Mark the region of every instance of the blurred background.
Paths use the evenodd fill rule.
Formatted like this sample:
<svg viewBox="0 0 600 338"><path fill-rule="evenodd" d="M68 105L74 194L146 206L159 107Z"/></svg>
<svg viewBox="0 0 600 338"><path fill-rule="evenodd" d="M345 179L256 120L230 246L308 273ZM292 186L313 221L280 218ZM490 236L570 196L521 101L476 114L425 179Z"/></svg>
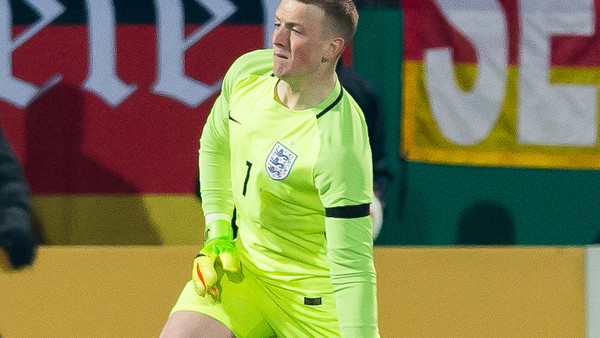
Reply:
<svg viewBox="0 0 600 338"><path fill-rule="evenodd" d="M380 101L383 140L387 169L383 226L375 243L381 245L515 244L522 245L581 245L593 243L600 233L600 218L598 122L597 78L599 41L596 33L598 1L580 1L566 9L563 0L541 5L531 1L506 0L486 2L421 1L356 1L361 18L355 41L344 54L343 62L371 83ZM12 0L2 9L1 58L0 123L23 165L34 203L34 229L41 244L198 244L202 227L201 202L194 195L199 135L226 69L237 56L254 49L269 47L273 13L279 1L161 1L139 0L117 1L48 0L43 2Z"/></svg>
<svg viewBox="0 0 600 338"><path fill-rule="evenodd" d="M600 248L589 244L600 242L600 148L598 137L600 46L600 0L369 0L356 2L361 17L355 40L343 53L344 73L367 90L366 101L375 100L379 114L365 108L373 149L377 149L376 187L385 206L375 242L381 332L384 337L535 337L600 337ZM0 126L22 165L33 202L32 228L40 249L33 267L24 271L0 271L0 335L7 337L44 336L156 336L189 275L188 266L202 241L203 217L197 190L198 139L225 72L237 57L256 48L270 48L274 12L280 0L0 0Z"/></svg>

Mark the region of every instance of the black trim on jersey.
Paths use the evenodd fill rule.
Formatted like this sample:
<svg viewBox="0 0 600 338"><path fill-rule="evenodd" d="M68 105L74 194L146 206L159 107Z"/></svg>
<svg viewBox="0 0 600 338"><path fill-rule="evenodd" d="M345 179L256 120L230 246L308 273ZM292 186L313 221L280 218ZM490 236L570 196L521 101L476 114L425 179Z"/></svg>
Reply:
<svg viewBox="0 0 600 338"><path fill-rule="evenodd" d="M360 204L362 205L357 205L337 207L327 208L325 209L326 217L337 218L348 218L346 219L354 218L358 218L368 216L370 215L370 204Z"/></svg>
<svg viewBox="0 0 600 338"><path fill-rule="evenodd" d="M339 94L335 101L326 108L316 116L317 120L319 118L329 111L341 101L343 94L344 90L342 89L341 89Z"/></svg>
<svg viewBox="0 0 600 338"><path fill-rule="evenodd" d="M233 118L230 114L230 113L229 111L228 118L228 119L239 124L241 124L241 123Z"/></svg>
<svg viewBox="0 0 600 338"><path fill-rule="evenodd" d="M304 297L304 305L308 305L312 306L321 305L322 303L322 298L320 297L314 298Z"/></svg>

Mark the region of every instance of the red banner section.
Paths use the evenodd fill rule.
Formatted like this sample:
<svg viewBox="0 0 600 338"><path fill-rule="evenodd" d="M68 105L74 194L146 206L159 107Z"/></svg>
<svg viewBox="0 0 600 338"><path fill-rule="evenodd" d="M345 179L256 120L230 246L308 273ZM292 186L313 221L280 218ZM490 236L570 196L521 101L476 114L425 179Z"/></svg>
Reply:
<svg viewBox="0 0 600 338"><path fill-rule="evenodd" d="M434 0L403 0L403 4L405 19L404 24L405 30L405 42L404 49L405 60L416 61L423 61L425 50L432 48L451 47L453 51L454 61L458 63L468 63L472 64L477 62L477 57L472 45L467 38L463 35L445 18ZM506 13L507 27L512 27L509 31L510 38L509 59L511 64L516 64L518 55L518 18L515 0L501 0L500 4Z"/></svg>
<svg viewBox="0 0 600 338"><path fill-rule="evenodd" d="M157 34L155 25L117 25L116 35L115 66L118 77L127 85L134 85L135 90L120 103L112 105L83 86L90 73L88 26L67 26L55 25L46 27L13 52L13 77L40 87L54 77L59 81L22 109L5 101L0 101L0 120L7 136L24 164L25 172L34 194L193 194L196 174L198 141L201 129L217 93L195 107L175 98L153 91L161 65L157 57ZM185 76L209 85L218 84L229 66L240 54L263 47L263 25L247 25L243 26L219 26L185 51L183 64ZM185 27L188 34L197 29L196 25ZM15 37L24 27L15 27Z"/></svg>
<svg viewBox="0 0 600 338"><path fill-rule="evenodd" d="M442 14L435 0L403 0L403 6L405 13L405 59L412 61L423 61L425 50L433 48L446 47L451 47L453 51L454 62L459 63L473 64L477 63L477 56L470 41ZM579 67L596 67L600 66L600 38L600 20L594 20L594 36L556 35L551 38L551 66ZM498 4L501 9L505 18L509 47L509 65L513 66L518 65L519 51L521 40L520 32L522 15L520 15L517 0L497 0ZM593 9L595 18L600 18L600 4L595 0ZM471 11L473 17L486 14L479 12L474 7Z"/></svg>

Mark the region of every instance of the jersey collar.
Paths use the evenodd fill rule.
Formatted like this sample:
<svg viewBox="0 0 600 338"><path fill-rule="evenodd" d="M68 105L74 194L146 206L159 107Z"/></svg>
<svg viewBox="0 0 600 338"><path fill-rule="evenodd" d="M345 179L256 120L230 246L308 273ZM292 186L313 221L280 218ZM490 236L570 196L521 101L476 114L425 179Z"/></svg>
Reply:
<svg viewBox="0 0 600 338"><path fill-rule="evenodd" d="M320 103L317 106L303 110L304 111L313 111L317 118L322 116L338 104L341 100L343 96L343 89L338 79L336 77L336 82L334 88L330 94ZM277 83L281 80L272 74L271 76L274 80L273 99L280 104L283 105L278 98L276 91Z"/></svg>

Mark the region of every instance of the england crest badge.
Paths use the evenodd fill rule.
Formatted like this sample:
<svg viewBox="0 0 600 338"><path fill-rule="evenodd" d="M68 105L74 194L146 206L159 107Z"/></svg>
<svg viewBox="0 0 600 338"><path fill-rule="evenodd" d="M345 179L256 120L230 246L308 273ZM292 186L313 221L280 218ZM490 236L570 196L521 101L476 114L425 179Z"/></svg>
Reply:
<svg viewBox="0 0 600 338"><path fill-rule="evenodd" d="M297 157L297 155L283 145L281 143L277 142L268 156L266 162L266 170L268 174L272 179L277 180L283 180L288 176Z"/></svg>

